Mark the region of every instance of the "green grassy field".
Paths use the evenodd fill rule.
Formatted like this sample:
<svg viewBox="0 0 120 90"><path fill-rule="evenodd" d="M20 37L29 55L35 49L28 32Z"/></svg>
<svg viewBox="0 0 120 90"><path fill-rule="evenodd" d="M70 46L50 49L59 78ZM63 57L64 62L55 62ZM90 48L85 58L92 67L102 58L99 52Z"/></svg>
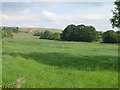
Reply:
<svg viewBox="0 0 120 90"><path fill-rule="evenodd" d="M67 42L48 40L43 40L37 39L40 37L34 37L30 34L24 33L15 34L13 38L9 39L4 39L3 42L3 63L3 73L2 71L3 76L2 78L4 83L8 84L12 84L16 82L19 78L21 78L25 81L23 85L20 87L25 88L117 88L118 86L118 74L117 70L118 66L117 62L118 52L118 46L115 44L105 44L95 43L75 42Z"/></svg>

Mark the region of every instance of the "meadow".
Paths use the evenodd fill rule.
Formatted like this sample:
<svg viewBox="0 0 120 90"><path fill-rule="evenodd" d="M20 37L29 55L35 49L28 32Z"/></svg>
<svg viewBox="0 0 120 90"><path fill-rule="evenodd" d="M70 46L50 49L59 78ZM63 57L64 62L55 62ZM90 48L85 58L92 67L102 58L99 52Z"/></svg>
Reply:
<svg viewBox="0 0 120 90"><path fill-rule="evenodd" d="M3 83L8 84L12 84L16 82L19 78L23 78L24 82L21 86L21 88L117 88L118 86L118 71L117 73L118 65L118 45L116 44L91 43L81 42L69 42L65 41L45 40L39 39L39 37L32 36L32 34L24 33L17 33L19 34L14 34L14 37L9 39L4 39L2 42L2 50L3 48L2 57L3 58L2 65L2 75Z"/></svg>

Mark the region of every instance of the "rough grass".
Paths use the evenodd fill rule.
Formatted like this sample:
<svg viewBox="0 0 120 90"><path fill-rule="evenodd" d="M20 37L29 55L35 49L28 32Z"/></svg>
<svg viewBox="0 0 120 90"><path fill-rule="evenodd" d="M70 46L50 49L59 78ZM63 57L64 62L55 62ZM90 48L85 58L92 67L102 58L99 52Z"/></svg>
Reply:
<svg viewBox="0 0 120 90"><path fill-rule="evenodd" d="M20 78L24 78L25 82L21 87L24 88L117 88L118 86L118 75L117 70L118 66L117 61L118 54L117 50L118 48L116 44L105 44L93 43L73 42L66 42L58 41L46 40L32 39L34 38L28 39L24 38L24 40L21 39L19 35L17 36L19 37L7 40L3 40L3 82L7 84L11 84L15 82L16 80ZM28 37L30 36L29 34Z"/></svg>
<svg viewBox="0 0 120 90"><path fill-rule="evenodd" d="M34 33L38 32L42 32L47 30L51 32L56 32L61 33L63 31L61 29L57 29L47 28L20 28L19 30L22 32Z"/></svg>
<svg viewBox="0 0 120 90"><path fill-rule="evenodd" d="M2 52L1 43L0 46L0 84L2 81Z"/></svg>

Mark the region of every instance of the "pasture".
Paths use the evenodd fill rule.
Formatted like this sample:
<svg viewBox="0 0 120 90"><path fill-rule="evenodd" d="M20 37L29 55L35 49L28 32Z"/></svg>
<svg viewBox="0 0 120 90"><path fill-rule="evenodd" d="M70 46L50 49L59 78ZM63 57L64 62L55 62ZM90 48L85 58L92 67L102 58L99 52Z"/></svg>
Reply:
<svg viewBox="0 0 120 90"><path fill-rule="evenodd" d="M14 37L9 39L4 39L2 43L3 43L3 45L2 50L3 48L2 57L3 57L2 66L3 70L2 71L3 77L2 75L3 83L7 84L11 84L15 83L17 79L22 78L25 82L20 86L23 88L117 88L118 86L118 74L117 70L118 66L118 48L117 44L109 44L95 43L75 42L66 42L50 40L42 40L37 37L32 36L32 34L26 33L17 33L19 34L14 34Z"/></svg>

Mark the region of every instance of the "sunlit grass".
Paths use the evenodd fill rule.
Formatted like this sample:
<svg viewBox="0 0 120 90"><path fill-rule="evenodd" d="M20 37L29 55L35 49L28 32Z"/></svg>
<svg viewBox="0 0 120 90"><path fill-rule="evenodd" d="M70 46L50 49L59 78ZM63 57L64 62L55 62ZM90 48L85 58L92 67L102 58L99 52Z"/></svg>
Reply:
<svg viewBox="0 0 120 90"><path fill-rule="evenodd" d="M21 87L30 88L117 88L118 86L118 75L117 70L118 66L117 61L118 54L117 50L118 48L116 44L97 44L93 43L77 42L64 42L60 41L44 40L34 39L36 40L30 39L32 40L23 39L25 40L19 39L14 39L12 40L4 40L3 43L3 82L8 84L12 84L13 83L19 78L24 78L25 82Z"/></svg>

